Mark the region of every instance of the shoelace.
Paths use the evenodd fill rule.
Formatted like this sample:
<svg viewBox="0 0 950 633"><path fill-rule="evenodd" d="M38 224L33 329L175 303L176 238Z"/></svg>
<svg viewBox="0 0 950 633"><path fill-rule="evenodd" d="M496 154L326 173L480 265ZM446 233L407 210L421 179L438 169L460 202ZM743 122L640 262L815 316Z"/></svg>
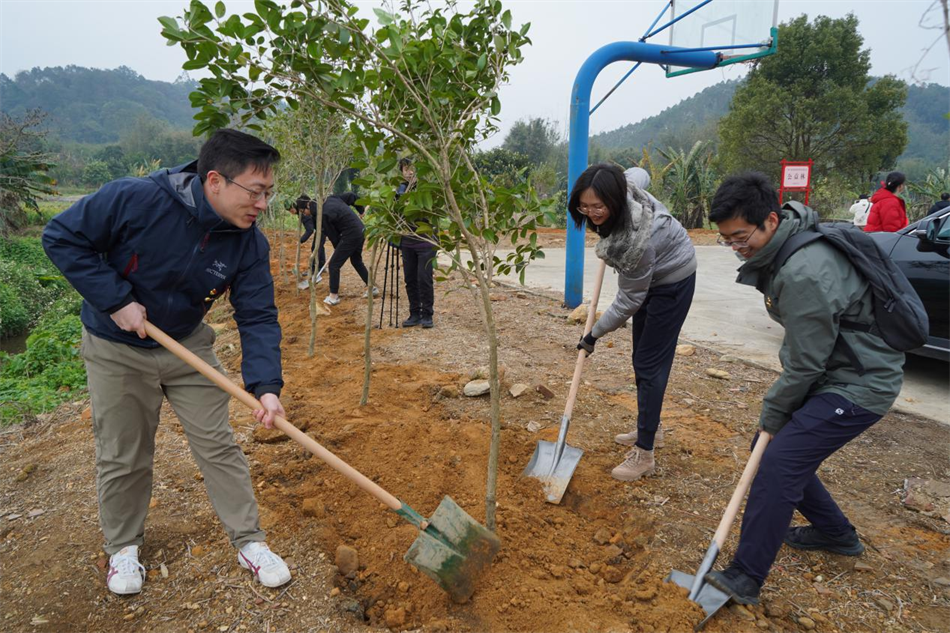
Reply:
<svg viewBox="0 0 950 633"><path fill-rule="evenodd" d="M639 462L640 454L639 449L635 447L628 452L625 456L625 460L623 465L634 465Z"/></svg>
<svg viewBox="0 0 950 633"><path fill-rule="evenodd" d="M114 555L111 560L111 566L115 568L120 575L128 575L136 573L138 571L145 573L146 569L135 557L128 555Z"/></svg>
<svg viewBox="0 0 950 633"><path fill-rule="evenodd" d="M260 568L267 568L280 562L280 558L265 546L261 546L250 551L246 551L244 555Z"/></svg>

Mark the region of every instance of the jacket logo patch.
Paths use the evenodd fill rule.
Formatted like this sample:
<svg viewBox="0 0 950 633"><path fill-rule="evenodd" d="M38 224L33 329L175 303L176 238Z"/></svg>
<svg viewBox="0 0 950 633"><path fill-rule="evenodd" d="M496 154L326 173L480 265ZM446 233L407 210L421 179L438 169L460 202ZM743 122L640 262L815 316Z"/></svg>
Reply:
<svg viewBox="0 0 950 633"><path fill-rule="evenodd" d="M220 272L228 266L218 260L214 260L213 266L216 270Z"/></svg>
<svg viewBox="0 0 950 633"><path fill-rule="evenodd" d="M218 271L213 268L210 267L205 269L206 272L209 273L222 280L226 279L225 275Z"/></svg>

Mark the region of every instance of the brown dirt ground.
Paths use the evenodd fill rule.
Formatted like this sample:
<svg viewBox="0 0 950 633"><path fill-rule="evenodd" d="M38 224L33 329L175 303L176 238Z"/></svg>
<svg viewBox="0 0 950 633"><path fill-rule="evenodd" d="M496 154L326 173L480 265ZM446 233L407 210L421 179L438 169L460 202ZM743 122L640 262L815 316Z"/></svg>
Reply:
<svg viewBox="0 0 950 633"><path fill-rule="evenodd" d="M504 547L469 604L455 605L433 583L400 559L415 537L414 529L292 442L256 428L248 412L233 404L235 436L248 455L269 542L293 566L294 582L275 591L255 585L238 565L209 503L179 424L166 406L159 432L153 500L142 557L150 576L141 595L119 598L106 591L95 498L93 441L85 402L70 403L34 426L8 429L0 438L0 627L10 631L367 631L380 629L438 631L687 631L701 618L700 610L663 579L671 568L695 572L745 461L762 397L775 375L697 347L695 355L677 357L663 416L668 444L657 452L658 476L628 485L608 477L625 452L610 437L633 426L636 413L628 329L611 334L588 362L568 441L586 451L561 505L545 504L535 482L519 477L538 439L554 440L576 355L573 347L582 326L568 324L558 298L499 285L492 293L507 383L544 384L556 394L549 401L533 389L518 399L503 396L502 460L498 485L498 532ZM425 515L448 494L479 521L484 520L484 488L489 432L488 398L460 398L457 391L487 360L477 305L462 283L452 280L437 285L435 330L373 329L373 381L368 406L358 406L363 372L362 342L365 308L356 274L345 268L342 304L320 320L316 356L306 357L309 328L305 292L298 296L286 274L278 276L288 417L317 440ZM950 615L948 588L934 580L950 576L950 530L945 522L905 510L897 494L907 476L948 480L947 427L893 412L822 466L821 474L870 547L861 559L783 549L763 592L762 607L724 610L705 629L711 631L806 631L811 619L817 631L946 631ZM217 353L233 375L239 375L240 342L228 309L222 304L208 316L219 332ZM344 579L333 565L335 549L343 543L359 550L360 571ZM706 376L709 367L728 371L729 381ZM736 541L737 528L720 559L727 562Z"/></svg>

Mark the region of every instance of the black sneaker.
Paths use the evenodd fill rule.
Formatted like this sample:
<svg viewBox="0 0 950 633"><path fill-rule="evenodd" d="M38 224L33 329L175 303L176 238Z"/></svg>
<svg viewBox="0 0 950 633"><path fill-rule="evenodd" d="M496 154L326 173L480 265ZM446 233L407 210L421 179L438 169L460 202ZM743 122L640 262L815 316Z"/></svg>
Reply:
<svg viewBox="0 0 950 633"><path fill-rule="evenodd" d="M785 544L796 549L807 550L823 550L842 555L857 556L863 553L865 549L854 530L847 536L841 537L830 537L813 526L807 526L791 527L788 531L784 540Z"/></svg>
<svg viewBox="0 0 950 633"><path fill-rule="evenodd" d="M758 605L759 601L760 586L755 580L737 568L731 566L722 571L716 571L706 574L704 578L707 583L725 593L736 603L746 605Z"/></svg>
<svg viewBox="0 0 950 633"><path fill-rule="evenodd" d="M422 319L416 315L409 315L411 316L402 323L402 327L406 328L418 326L422 323Z"/></svg>
<svg viewBox="0 0 950 633"><path fill-rule="evenodd" d="M422 328L426 329L433 328L434 326L433 320L431 316L426 316L422 317L420 321Z"/></svg>

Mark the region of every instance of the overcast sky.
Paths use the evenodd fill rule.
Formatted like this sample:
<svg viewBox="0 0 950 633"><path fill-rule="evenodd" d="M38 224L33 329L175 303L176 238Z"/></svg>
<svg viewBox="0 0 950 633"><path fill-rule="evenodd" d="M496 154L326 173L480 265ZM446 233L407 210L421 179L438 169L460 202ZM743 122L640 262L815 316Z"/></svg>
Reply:
<svg viewBox="0 0 950 633"><path fill-rule="evenodd" d="M163 15L178 16L189 3L185 0L0 0L0 71L12 77L17 72L35 67L75 65L100 68L130 67L148 79L172 81L179 76L185 57L180 48L166 46L156 18ZM557 121L566 138L569 115L569 100L575 75L586 58L598 48L611 42L637 40L665 4L665 0L506 0L517 25L530 21L533 45L526 50L526 60L513 71L511 82L502 92L502 133L518 119L540 116ZM811 17L822 14L837 18L853 11L859 19L866 46L870 51L873 75L891 74L908 81L921 80L950 85L950 58L945 41L938 42L926 56L923 51L937 39L940 31L923 28L920 23L934 0L881 0L835 1L780 0L778 21L782 22L804 13ZM746 72L742 64L667 80L659 67L643 65L591 118L591 133L613 129L646 118L719 81L740 77ZM593 88L592 104L605 94L633 64L621 62L604 69ZM253 3L224 0L230 12L252 10ZM929 12L929 24L934 27L940 19L936 10ZM367 14L377 2L356 2ZM663 44L669 41L665 34L652 41ZM745 0L750 4L761 4L762 0Z"/></svg>

